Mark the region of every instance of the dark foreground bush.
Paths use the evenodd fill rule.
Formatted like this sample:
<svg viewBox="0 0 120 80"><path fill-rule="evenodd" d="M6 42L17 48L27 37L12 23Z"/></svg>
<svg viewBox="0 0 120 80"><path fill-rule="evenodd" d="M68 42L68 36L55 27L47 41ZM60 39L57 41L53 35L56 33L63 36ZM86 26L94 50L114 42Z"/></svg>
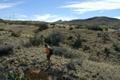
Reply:
<svg viewBox="0 0 120 80"><path fill-rule="evenodd" d="M42 24L40 24L39 27L39 31L40 31L44 30L48 28L48 25L44 23Z"/></svg>
<svg viewBox="0 0 120 80"><path fill-rule="evenodd" d="M63 40L64 44L66 44L72 48L76 48L75 49L82 47L82 43L86 41L82 38L80 37L82 36L76 35L70 35L67 37L65 37L64 42Z"/></svg>
<svg viewBox="0 0 120 80"><path fill-rule="evenodd" d="M40 44L43 45L44 43L44 39L43 35L35 35L34 37L30 38L30 43L28 43L34 46L39 46Z"/></svg>
<svg viewBox="0 0 120 80"><path fill-rule="evenodd" d="M39 34L35 34L35 36L31 38L30 37L30 42L33 46L37 46L42 45L45 43L47 43L47 44L56 46L59 45L59 44L61 40L61 36L58 32L54 32L49 34L46 36L47 35L42 36L44 35L37 33Z"/></svg>
<svg viewBox="0 0 120 80"><path fill-rule="evenodd" d="M35 30L35 33L37 33L43 30L49 29L48 28L48 24L44 23L42 23L38 25L37 24L38 28L39 29Z"/></svg>
<svg viewBox="0 0 120 80"><path fill-rule="evenodd" d="M11 31L11 36L16 37L20 37L21 33L20 35L20 31L16 32L15 31Z"/></svg>
<svg viewBox="0 0 120 80"><path fill-rule="evenodd" d="M45 42L51 45L58 46L61 41L62 36L61 36L59 32L54 32L50 34L49 33L48 37L45 38Z"/></svg>
<svg viewBox="0 0 120 80"><path fill-rule="evenodd" d="M20 74L14 73L10 73L7 75L7 79L5 80L28 80L22 76L18 75Z"/></svg>
<svg viewBox="0 0 120 80"><path fill-rule="evenodd" d="M12 53L13 53L13 46L11 45L6 44L4 45L0 45L0 56L4 55L8 55Z"/></svg>
<svg viewBox="0 0 120 80"><path fill-rule="evenodd" d="M5 29L1 28L0 27L0 31L5 31Z"/></svg>
<svg viewBox="0 0 120 80"><path fill-rule="evenodd" d="M119 52L120 52L120 42L114 42L113 45L114 49Z"/></svg>

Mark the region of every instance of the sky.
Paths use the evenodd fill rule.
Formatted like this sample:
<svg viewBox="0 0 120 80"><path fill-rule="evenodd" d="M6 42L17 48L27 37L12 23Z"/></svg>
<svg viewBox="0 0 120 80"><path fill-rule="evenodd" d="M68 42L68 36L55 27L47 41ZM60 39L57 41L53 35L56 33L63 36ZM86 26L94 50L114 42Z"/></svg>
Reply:
<svg viewBox="0 0 120 80"><path fill-rule="evenodd" d="M100 16L104 16L118 18L120 19L120 0L0 0L0 18L10 20L25 20L42 21L53 22L58 20L62 20L66 21L76 19L84 19L92 17Z"/></svg>

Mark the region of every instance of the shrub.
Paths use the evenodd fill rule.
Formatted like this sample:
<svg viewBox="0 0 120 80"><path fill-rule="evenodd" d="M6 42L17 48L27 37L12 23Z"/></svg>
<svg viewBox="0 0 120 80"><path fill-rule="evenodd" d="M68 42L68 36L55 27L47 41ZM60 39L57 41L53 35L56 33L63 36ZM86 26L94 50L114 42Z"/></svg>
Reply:
<svg viewBox="0 0 120 80"><path fill-rule="evenodd" d="M7 31L5 29L1 28L0 27L0 31Z"/></svg>
<svg viewBox="0 0 120 80"><path fill-rule="evenodd" d="M88 29L98 31L102 31L103 29L101 27L97 26L87 26Z"/></svg>
<svg viewBox="0 0 120 80"><path fill-rule="evenodd" d="M108 43L106 42L111 41L111 37L109 33L105 32L101 33L99 33L96 35L102 39L99 40L103 42L104 43Z"/></svg>
<svg viewBox="0 0 120 80"><path fill-rule="evenodd" d="M111 49L106 47L104 48L105 58L108 58L109 57L111 52L110 50Z"/></svg>
<svg viewBox="0 0 120 80"><path fill-rule="evenodd" d="M114 49L119 52L120 52L120 42L114 42L113 45Z"/></svg>
<svg viewBox="0 0 120 80"><path fill-rule="evenodd" d="M103 31L108 31L109 26L103 25L98 26L103 30L101 31L105 30Z"/></svg>
<svg viewBox="0 0 120 80"><path fill-rule="evenodd" d="M28 80L26 79L22 76L22 77L18 74L14 72L15 73L9 73L7 76L7 80Z"/></svg>
<svg viewBox="0 0 120 80"><path fill-rule="evenodd" d="M0 45L0 53L1 57L3 55L8 55L12 53L13 53L13 46L11 45L5 44L7 45Z"/></svg>
<svg viewBox="0 0 120 80"><path fill-rule="evenodd" d="M35 46L44 45L42 44L46 43L50 45L58 46L60 41L61 41L61 35L57 32L53 32L51 33L47 34L49 35L46 35L42 36L44 35L37 33L39 34L35 34L35 36L31 38L30 39L30 43Z"/></svg>
<svg viewBox="0 0 120 80"><path fill-rule="evenodd" d="M80 38L77 38L72 46L74 47L72 48L79 48L82 44Z"/></svg>
<svg viewBox="0 0 120 80"><path fill-rule="evenodd" d="M44 43L44 36L42 35L35 35L34 37L30 38L30 44L32 44L34 46L39 46L40 44L43 45Z"/></svg>
<svg viewBox="0 0 120 80"><path fill-rule="evenodd" d="M98 31L108 31L109 26L103 25L96 25L92 26L94 25L89 26L91 25L87 26L88 29Z"/></svg>
<svg viewBox="0 0 120 80"><path fill-rule="evenodd" d="M81 57L80 54L82 54L77 51L69 47L61 47L63 48L59 47L54 47L53 50L54 50L54 54L58 56L62 56L66 58L72 58L70 59L75 58Z"/></svg>
<svg viewBox="0 0 120 80"><path fill-rule="evenodd" d="M73 48L80 48L82 44L83 41L84 40L79 37L81 36L71 35L67 37L68 38L64 40L64 43L68 45Z"/></svg>
<svg viewBox="0 0 120 80"><path fill-rule="evenodd" d="M45 38L45 42L51 45L58 46L61 41L62 36L61 36L59 32L54 32L50 34L49 33L48 37Z"/></svg>
<svg viewBox="0 0 120 80"><path fill-rule="evenodd" d="M73 30L73 27L69 27L69 30Z"/></svg>
<svg viewBox="0 0 120 80"><path fill-rule="evenodd" d="M48 24L44 23L42 23L38 25L39 28L35 31L36 33L40 31L48 29Z"/></svg>
<svg viewBox="0 0 120 80"><path fill-rule="evenodd" d="M20 35L20 31L16 32L15 31L11 31L11 36L18 37L20 37L21 33Z"/></svg>

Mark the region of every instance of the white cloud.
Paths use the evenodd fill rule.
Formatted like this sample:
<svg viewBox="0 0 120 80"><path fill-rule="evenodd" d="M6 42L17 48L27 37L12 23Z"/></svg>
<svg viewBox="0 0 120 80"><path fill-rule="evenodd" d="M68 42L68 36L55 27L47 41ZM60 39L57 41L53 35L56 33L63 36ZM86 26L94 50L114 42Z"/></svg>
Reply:
<svg viewBox="0 0 120 80"><path fill-rule="evenodd" d="M0 3L0 10L10 8L22 3L23 2L18 2L14 3Z"/></svg>
<svg viewBox="0 0 120 80"><path fill-rule="evenodd" d="M120 16L116 16L118 17L113 17L119 19L120 19Z"/></svg>
<svg viewBox="0 0 120 80"><path fill-rule="evenodd" d="M13 20L21 20L25 21L26 20L30 20L34 21L32 20L36 21L40 21L53 22L60 20L63 20L68 21L73 19L77 19L77 17L70 16L72 17L68 16L70 17L66 16L62 16L50 14L38 15L34 15L29 17L28 15L22 14L14 14Z"/></svg>
<svg viewBox="0 0 120 80"><path fill-rule="evenodd" d="M76 18L77 17L69 16L70 17L66 16L61 16L49 14L44 14L46 15L36 15L34 16L34 20L42 21L53 22L59 20L71 20Z"/></svg>
<svg viewBox="0 0 120 80"><path fill-rule="evenodd" d="M94 11L102 11L111 10L120 9L120 0L90 0L92 1L88 0L90 1L81 2L71 3L67 5L62 6L62 8L69 8L73 10L74 11L76 11L80 13L84 13Z"/></svg>

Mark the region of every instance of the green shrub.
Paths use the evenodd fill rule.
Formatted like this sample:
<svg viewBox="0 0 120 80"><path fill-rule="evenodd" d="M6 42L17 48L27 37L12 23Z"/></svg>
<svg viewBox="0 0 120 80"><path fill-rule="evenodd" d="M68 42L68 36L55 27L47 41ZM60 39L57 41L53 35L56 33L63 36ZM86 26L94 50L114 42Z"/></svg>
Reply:
<svg viewBox="0 0 120 80"><path fill-rule="evenodd" d="M85 27L91 30L100 31L108 31L109 26L103 25L93 25L95 26L91 25L87 25L89 26Z"/></svg>
<svg viewBox="0 0 120 80"><path fill-rule="evenodd" d="M82 40L81 42L80 38L77 38L73 45L72 44L73 48L80 48L82 44Z"/></svg>
<svg viewBox="0 0 120 80"><path fill-rule="evenodd" d="M39 46L40 44L43 45L44 43L44 36L42 35L37 35L37 33L34 37L30 38L30 44L32 44L34 46Z"/></svg>
<svg viewBox="0 0 120 80"><path fill-rule="evenodd" d="M35 34L35 36L31 38L30 39L30 43L35 46L42 45L45 43L49 44L50 45L58 46L61 40L61 35L57 32L53 32L47 35L45 35L43 36L44 35L37 33L39 34Z"/></svg>
<svg viewBox="0 0 120 80"><path fill-rule="evenodd" d="M73 30L73 27L69 27L69 30Z"/></svg>
<svg viewBox="0 0 120 80"><path fill-rule="evenodd" d="M82 45L83 39L80 38L80 36L72 35L70 35L66 38L65 39L63 42L69 46L73 48L80 48Z"/></svg>
<svg viewBox="0 0 120 80"><path fill-rule="evenodd" d="M1 28L0 27L0 31L5 31L5 29Z"/></svg>
<svg viewBox="0 0 120 80"><path fill-rule="evenodd" d="M105 48L107 47L104 48L105 58L108 58L109 57L111 52L110 49L111 48Z"/></svg>
<svg viewBox="0 0 120 80"><path fill-rule="evenodd" d="M88 26L86 27L90 30L101 31L103 30L101 27L97 26Z"/></svg>
<svg viewBox="0 0 120 80"><path fill-rule="evenodd" d="M34 31L36 32L36 33L40 31L48 29L48 24L44 23L42 23L36 26L38 26L38 29Z"/></svg>
<svg viewBox="0 0 120 80"><path fill-rule="evenodd" d="M113 45L114 49L119 52L120 52L120 42L114 42Z"/></svg>
<svg viewBox="0 0 120 80"><path fill-rule="evenodd" d="M7 76L7 80L28 80L26 79L22 76L18 75L20 74L14 73L9 73Z"/></svg>
<svg viewBox="0 0 120 80"><path fill-rule="evenodd" d="M54 50L54 54L58 56L62 56L66 58L69 58L74 59L82 56L81 55L82 52L77 51L69 47L61 47L63 48L59 47L54 47L53 50Z"/></svg>
<svg viewBox="0 0 120 80"><path fill-rule="evenodd" d="M108 43L106 42L111 41L111 37L109 33L105 32L101 33L98 33L97 36L100 37L100 41L104 42L102 43Z"/></svg>
<svg viewBox="0 0 120 80"><path fill-rule="evenodd" d="M101 31L108 31L109 27L110 26L103 25L98 26L103 30Z"/></svg>
<svg viewBox="0 0 120 80"><path fill-rule="evenodd" d="M45 38L45 42L51 45L58 46L61 41L62 36L61 36L59 32L54 32L50 34Z"/></svg>

